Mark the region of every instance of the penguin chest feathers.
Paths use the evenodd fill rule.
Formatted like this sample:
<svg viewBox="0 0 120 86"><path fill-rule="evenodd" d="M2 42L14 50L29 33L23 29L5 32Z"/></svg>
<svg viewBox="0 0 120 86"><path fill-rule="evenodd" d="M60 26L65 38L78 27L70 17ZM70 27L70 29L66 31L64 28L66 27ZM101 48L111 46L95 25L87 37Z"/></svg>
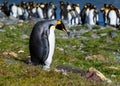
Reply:
<svg viewBox="0 0 120 86"><path fill-rule="evenodd" d="M49 41L54 40L55 40L55 36L54 32L55 30L55 26L50 26L49 30L50 29L49 37L47 37L51 40Z"/></svg>
<svg viewBox="0 0 120 86"><path fill-rule="evenodd" d="M49 45L49 52L48 57L46 61L49 62L53 61L52 60L52 57L54 53L55 43L55 33L54 35L55 26L52 26L48 29L50 29L50 32L48 37Z"/></svg>

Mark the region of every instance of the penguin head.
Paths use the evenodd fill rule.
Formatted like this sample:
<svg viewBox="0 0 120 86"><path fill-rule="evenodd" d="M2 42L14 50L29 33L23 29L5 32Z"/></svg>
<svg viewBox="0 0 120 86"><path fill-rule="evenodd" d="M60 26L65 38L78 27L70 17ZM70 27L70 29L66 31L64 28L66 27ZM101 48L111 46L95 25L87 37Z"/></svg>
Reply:
<svg viewBox="0 0 120 86"><path fill-rule="evenodd" d="M67 33L67 31L65 27L65 26L61 20L57 20L57 25L55 27L56 29L61 30Z"/></svg>

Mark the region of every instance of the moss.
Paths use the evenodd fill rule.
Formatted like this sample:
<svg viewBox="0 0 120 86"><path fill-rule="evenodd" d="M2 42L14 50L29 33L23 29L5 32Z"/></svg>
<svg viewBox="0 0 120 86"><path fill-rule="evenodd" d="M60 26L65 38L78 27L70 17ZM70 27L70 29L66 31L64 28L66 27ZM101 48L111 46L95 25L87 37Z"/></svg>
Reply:
<svg viewBox="0 0 120 86"><path fill-rule="evenodd" d="M91 27L93 28L91 29L100 29L101 27L102 26L95 25Z"/></svg>

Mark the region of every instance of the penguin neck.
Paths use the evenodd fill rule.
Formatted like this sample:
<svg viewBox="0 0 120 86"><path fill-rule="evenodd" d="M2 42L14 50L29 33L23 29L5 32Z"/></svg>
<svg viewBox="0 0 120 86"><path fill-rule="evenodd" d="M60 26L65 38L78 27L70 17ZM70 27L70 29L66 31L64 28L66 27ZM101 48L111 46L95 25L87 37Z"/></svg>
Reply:
<svg viewBox="0 0 120 86"><path fill-rule="evenodd" d="M54 33L55 27L56 26L51 26L50 29L50 31L53 31Z"/></svg>

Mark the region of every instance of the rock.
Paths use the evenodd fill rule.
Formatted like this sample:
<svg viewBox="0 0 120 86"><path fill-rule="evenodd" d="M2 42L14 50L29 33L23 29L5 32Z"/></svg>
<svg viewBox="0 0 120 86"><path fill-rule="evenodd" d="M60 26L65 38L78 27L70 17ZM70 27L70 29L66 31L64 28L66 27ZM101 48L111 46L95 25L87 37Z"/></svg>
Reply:
<svg viewBox="0 0 120 86"><path fill-rule="evenodd" d="M85 60L96 60L96 59L101 61L105 61L105 57L103 55L99 54L95 55L85 57Z"/></svg>
<svg viewBox="0 0 120 86"><path fill-rule="evenodd" d="M7 30L1 29L0 28L0 32L5 32Z"/></svg>
<svg viewBox="0 0 120 86"><path fill-rule="evenodd" d="M112 78L116 78L116 75L112 74L111 76Z"/></svg>
<svg viewBox="0 0 120 86"><path fill-rule="evenodd" d="M102 37L107 36L107 33L103 33L99 35Z"/></svg>
<svg viewBox="0 0 120 86"><path fill-rule="evenodd" d="M59 47L57 47L55 48L61 51L64 51L64 49Z"/></svg>
<svg viewBox="0 0 120 86"><path fill-rule="evenodd" d="M118 55L114 58L120 59L120 55Z"/></svg>
<svg viewBox="0 0 120 86"><path fill-rule="evenodd" d="M112 40L110 38L106 38L105 41L107 43L112 43Z"/></svg>
<svg viewBox="0 0 120 86"><path fill-rule="evenodd" d="M91 37L94 38L101 38L96 34L92 34Z"/></svg>
<svg viewBox="0 0 120 86"><path fill-rule="evenodd" d="M12 22L13 19L13 21L17 21L17 23L19 19L12 16L9 16L9 18Z"/></svg>
<svg viewBox="0 0 120 86"><path fill-rule="evenodd" d="M4 23L0 23L0 28L1 30L4 26Z"/></svg>
<svg viewBox="0 0 120 86"><path fill-rule="evenodd" d="M8 55L10 53L6 52L3 52L3 55Z"/></svg>
<svg viewBox="0 0 120 86"><path fill-rule="evenodd" d="M87 33L85 32L89 32L89 30L82 29L81 28L79 32L82 34Z"/></svg>
<svg viewBox="0 0 120 86"><path fill-rule="evenodd" d="M23 26L23 23L19 23L17 24L19 27Z"/></svg>
<svg viewBox="0 0 120 86"><path fill-rule="evenodd" d="M112 83L112 81L104 76L101 72L92 67L90 68L89 68L88 72L83 76L88 80L97 81L95 82L101 81L109 83Z"/></svg>
<svg viewBox="0 0 120 86"><path fill-rule="evenodd" d="M116 32L112 32L109 34L111 38L116 37L118 34Z"/></svg>
<svg viewBox="0 0 120 86"><path fill-rule="evenodd" d="M4 13L5 12L0 12L0 18L7 17Z"/></svg>
<svg viewBox="0 0 120 86"><path fill-rule="evenodd" d="M25 34L24 34L20 36L22 37L20 38L24 39L29 38L29 36Z"/></svg>
<svg viewBox="0 0 120 86"><path fill-rule="evenodd" d="M25 21L21 20L18 20L18 23L23 23Z"/></svg>
<svg viewBox="0 0 120 86"><path fill-rule="evenodd" d="M76 73L80 73L82 75L85 73L87 73L83 70L72 66L61 64L63 65L58 65L55 70L57 72L62 72L63 74L67 74L71 72Z"/></svg>
<svg viewBox="0 0 120 86"><path fill-rule="evenodd" d="M16 29L16 27L14 26L9 26L9 29L14 30L12 29Z"/></svg>
<svg viewBox="0 0 120 86"><path fill-rule="evenodd" d="M9 60L7 60L6 63L7 64L11 65L12 64L16 64L16 62Z"/></svg>
<svg viewBox="0 0 120 86"><path fill-rule="evenodd" d="M24 51L23 50L19 50L18 53L24 53Z"/></svg>

